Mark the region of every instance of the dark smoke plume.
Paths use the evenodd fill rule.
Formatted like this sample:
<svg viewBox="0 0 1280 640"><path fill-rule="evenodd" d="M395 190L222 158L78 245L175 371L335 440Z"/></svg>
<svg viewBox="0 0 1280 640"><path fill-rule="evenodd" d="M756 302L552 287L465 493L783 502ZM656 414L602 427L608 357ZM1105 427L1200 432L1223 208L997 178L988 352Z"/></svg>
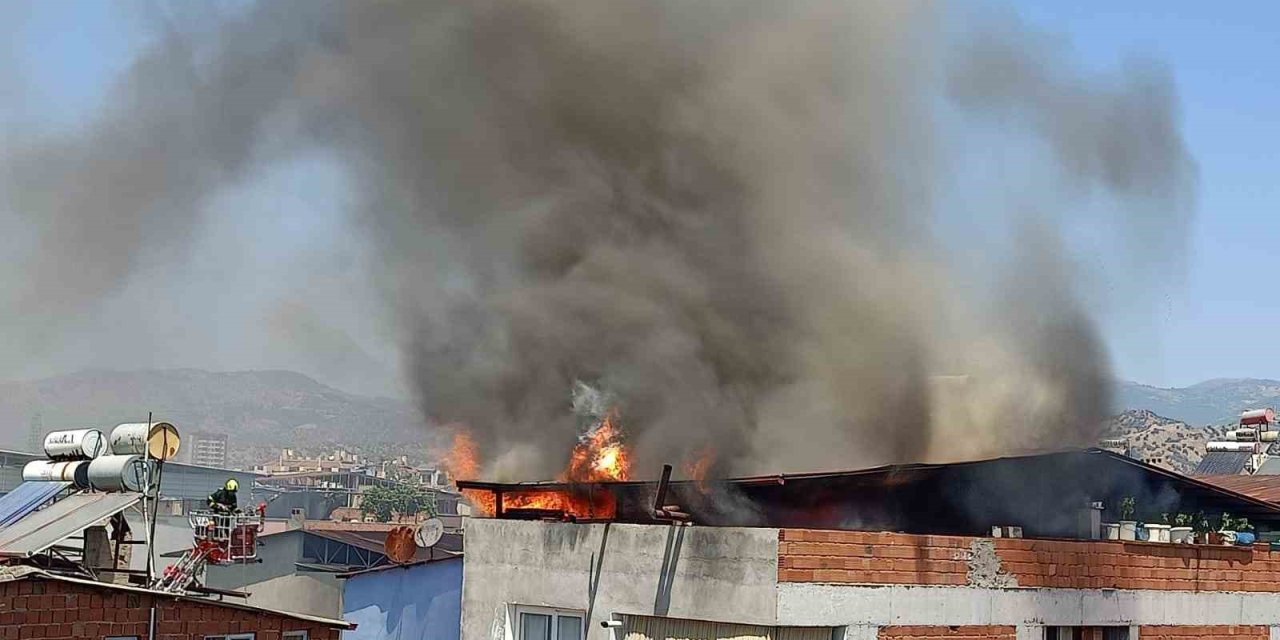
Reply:
<svg viewBox="0 0 1280 640"><path fill-rule="evenodd" d="M1090 442L1110 408L1108 360L1061 232L1073 202L1035 202L1035 213L996 211L967 214L1011 228L1015 241L994 269L947 260L947 242L934 237L938 178L952 170L940 146L950 122L994 119L1004 130L1047 146L1042 171L1050 180L1113 203L1116 214L1090 223L1158 255L1182 242L1194 177L1177 125L1171 81L1157 69L1136 66L1118 77L1089 78L1016 26L976 31L956 43L943 36L934 2L447 1L388 1L263 3L208 30L166 39L131 70L98 120L73 136L24 144L6 158L8 206L38 238L23 299L42 315L92 308L130 279L140 255L155 246L169 251L196 232L210 194L286 157L321 149L338 157L356 185L350 220L376 256L368 278L398 336L410 389L430 420L465 423L474 431L491 476L550 477L562 468L583 427L569 396L580 381L615 398L641 476L711 446L721 473L800 470L970 456ZM1176 217L1166 226L1141 221L1157 209Z"/></svg>

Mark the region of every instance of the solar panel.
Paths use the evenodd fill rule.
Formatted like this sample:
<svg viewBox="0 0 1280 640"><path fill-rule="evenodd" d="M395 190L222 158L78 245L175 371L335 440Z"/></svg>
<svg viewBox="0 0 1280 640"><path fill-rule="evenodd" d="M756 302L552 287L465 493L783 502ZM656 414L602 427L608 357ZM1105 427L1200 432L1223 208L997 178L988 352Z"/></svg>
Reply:
<svg viewBox="0 0 1280 640"><path fill-rule="evenodd" d="M125 509L140 501L143 496L138 493L78 493L66 497L0 531L0 556L28 557L41 552L69 537L78 534L84 529Z"/></svg>
<svg viewBox="0 0 1280 640"><path fill-rule="evenodd" d="M69 483L61 482L24 482L6 494L0 497L0 528L6 527L23 518L47 502L67 487Z"/></svg>
<svg viewBox="0 0 1280 640"><path fill-rule="evenodd" d="M1251 456L1249 452L1207 452L1191 475L1232 475L1242 473Z"/></svg>

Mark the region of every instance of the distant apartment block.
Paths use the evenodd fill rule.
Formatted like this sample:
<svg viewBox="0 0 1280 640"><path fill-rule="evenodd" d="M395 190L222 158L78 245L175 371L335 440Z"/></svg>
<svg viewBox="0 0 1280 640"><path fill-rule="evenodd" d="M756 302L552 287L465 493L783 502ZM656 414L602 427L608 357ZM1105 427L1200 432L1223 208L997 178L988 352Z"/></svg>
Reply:
<svg viewBox="0 0 1280 640"><path fill-rule="evenodd" d="M323 454L311 457L292 449L282 449L278 460L254 466L254 472L270 475L281 475L301 473L313 473L317 472L336 473L350 472L359 468L363 469L364 462L359 455L340 449L335 451L331 454Z"/></svg>
<svg viewBox="0 0 1280 640"><path fill-rule="evenodd" d="M192 435L192 452L191 463L195 465L220 468L225 468L227 460L227 447L228 437L224 434L203 432Z"/></svg>

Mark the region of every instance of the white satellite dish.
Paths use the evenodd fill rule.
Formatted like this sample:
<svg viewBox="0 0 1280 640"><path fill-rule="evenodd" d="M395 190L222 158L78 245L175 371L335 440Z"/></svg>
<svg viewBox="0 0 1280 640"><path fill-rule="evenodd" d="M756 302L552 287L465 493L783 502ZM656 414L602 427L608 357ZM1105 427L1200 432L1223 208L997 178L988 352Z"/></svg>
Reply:
<svg viewBox="0 0 1280 640"><path fill-rule="evenodd" d="M444 526L442 521L437 518L430 518L417 527L414 536L414 542L420 548L428 548L432 547L439 542L443 535L444 531Z"/></svg>

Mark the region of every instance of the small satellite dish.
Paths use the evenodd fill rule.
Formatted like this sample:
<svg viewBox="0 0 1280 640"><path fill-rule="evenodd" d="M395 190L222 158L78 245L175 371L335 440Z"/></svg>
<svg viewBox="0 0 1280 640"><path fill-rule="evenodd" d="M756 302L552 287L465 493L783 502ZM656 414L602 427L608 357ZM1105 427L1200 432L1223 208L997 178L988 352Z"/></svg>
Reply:
<svg viewBox="0 0 1280 640"><path fill-rule="evenodd" d="M444 526L442 521L437 518L430 518L418 526L414 535L414 542L420 548L430 548L439 542L443 535L444 531Z"/></svg>
<svg viewBox="0 0 1280 640"><path fill-rule="evenodd" d="M416 552L413 540L414 536L414 530L406 526L399 526L390 530L387 534L384 544L385 555L393 562L399 564L407 562L412 559Z"/></svg>

